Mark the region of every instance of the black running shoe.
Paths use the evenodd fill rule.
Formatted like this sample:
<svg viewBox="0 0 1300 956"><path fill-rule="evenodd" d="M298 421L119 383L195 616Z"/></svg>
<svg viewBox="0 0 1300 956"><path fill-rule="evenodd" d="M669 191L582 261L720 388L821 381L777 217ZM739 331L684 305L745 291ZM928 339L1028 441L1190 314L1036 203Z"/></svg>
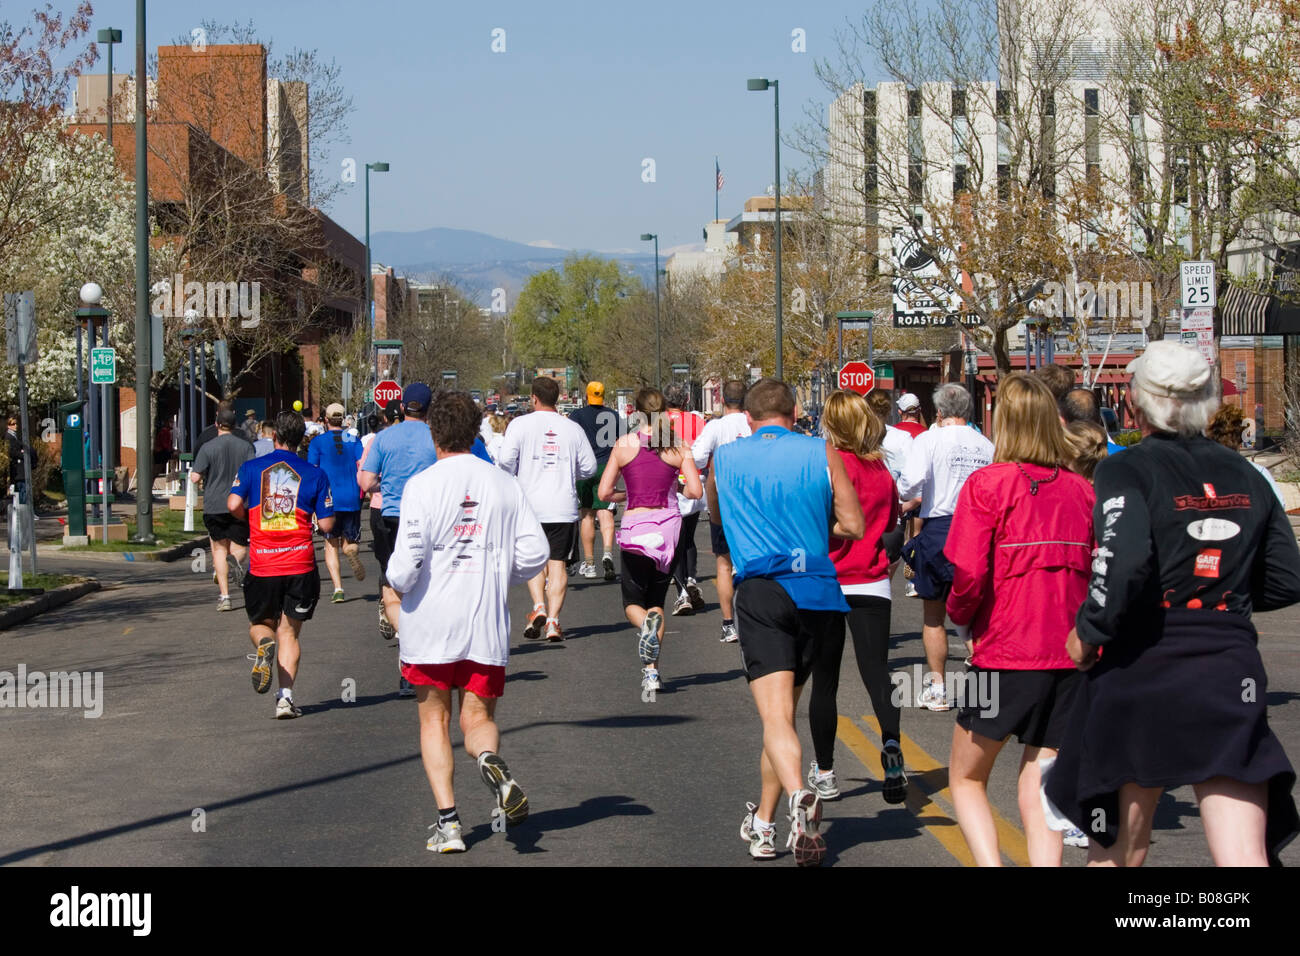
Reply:
<svg viewBox="0 0 1300 956"><path fill-rule="evenodd" d="M891 744L882 751L881 757L884 773L883 796L886 803L893 804L899 804L905 802L908 790L908 779L905 773L903 756L900 748L895 744Z"/></svg>

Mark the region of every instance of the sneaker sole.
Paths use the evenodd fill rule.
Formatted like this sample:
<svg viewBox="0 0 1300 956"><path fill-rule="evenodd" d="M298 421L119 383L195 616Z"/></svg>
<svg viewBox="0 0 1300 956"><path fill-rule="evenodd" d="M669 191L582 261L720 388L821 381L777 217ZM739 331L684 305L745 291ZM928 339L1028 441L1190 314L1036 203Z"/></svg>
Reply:
<svg viewBox="0 0 1300 956"><path fill-rule="evenodd" d="M702 611L705 607L705 600L698 585L688 585L686 594L694 611Z"/></svg>
<svg viewBox="0 0 1300 956"><path fill-rule="evenodd" d="M616 571L612 559L604 558L602 561L605 581L613 581L616 577Z"/></svg>
<svg viewBox="0 0 1300 956"><path fill-rule="evenodd" d="M841 792L837 787L832 790L826 790L818 786L811 781L808 781L810 789L817 793L820 800L824 801L837 799L841 796Z"/></svg>
<svg viewBox="0 0 1300 956"><path fill-rule="evenodd" d="M500 757L494 755L495 759L484 761L480 766L480 774L485 783L493 792L497 799L498 806L503 812L509 825L515 825L527 819L529 812L528 800L522 788L511 778L507 765Z"/></svg>
<svg viewBox="0 0 1300 956"><path fill-rule="evenodd" d="M275 640L267 638L260 642L257 651L258 656L253 667L251 677L254 690L259 694L265 694L270 688L273 677L273 663L275 659L276 645Z"/></svg>
<svg viewBox="0 0 1300 956"><path fill-rule="evenodd" d="M796 865L803 867L817 866L823 862L826 852L825 839L817 832L822 816L821 800L814 794L807 795L812 798L811 814L805 797L796 808L796 825L799 831L792 842Z"/></svg>
<svg viewBox="0 0 1300 956"><path fill-rule="evenodd" d="M346 559L347 558L355 580L360 581L364 581L366 577L366 570L357 554L345 554Z"/></svg>
<svg viewBox="0 0 1300 956"><path fill-rule="evenodd" d="M396 631L388 620L381 603L379 611L379 632L382 640L393 640L396 636Z"/></svg>
<svg viewBox="0 0 1300 956"><path fill-rule="evenodd" d="M672 616L694 616L695 610L689 602L683 605L675 606L672 611Z"/></svg>
<svg viewBox="0 0 1300 956"><path fill-rule="evenodd" d="M546 622L546 617L544 613L533 617L530 623L524 630L524 638L528 640L535 640L544 636L544 630Z"/></svg>
<svg viewBox="0 0 1300 956"><path fill-rule="evenodd" d="M883 785L883 798L887 804L900 804L906 801L909 783L902 765L901 753L897 766L899 772L896 776L892 776L888 773L892 768L886 763L884 767L885 777ZM887 760L889 755L885 755Z"/></svg>
<svg viewBox="0 0 1300 956"><path fill-rule="evenodd" d="M466 845L461 841L454 843L444 843L435 845L432 840L426 845L429 851L440 853L449 853L466 852Z"/></svg>
<svg viewBox="0 0 1300 956"><path fill-rule="evenodd" d="M301 716L301 711L295 712L293 709L281 712L277 710L275 715L275 719L280 720L295 719Z"/></svg>
<svg viewBox="0 0 1300 956"><path fill-rule="evenodd" d="M657 632L663 621L662 615L655 611L651 611L647 615L641 636L638 642L638 652L640 660L643 665L657 663L660 650L660 640ZM645 633L647 626L649 626L649 633Z"/></svg>

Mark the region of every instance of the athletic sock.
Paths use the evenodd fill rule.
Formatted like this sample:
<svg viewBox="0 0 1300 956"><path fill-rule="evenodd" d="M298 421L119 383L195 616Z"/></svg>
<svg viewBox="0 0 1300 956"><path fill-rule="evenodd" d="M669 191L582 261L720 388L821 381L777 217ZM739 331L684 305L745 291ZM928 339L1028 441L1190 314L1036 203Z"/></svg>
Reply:
<svg viewBox="0 0 1300 956"><path fill-rule="evenodd" d="M775 825L774 822L761 820L755 813L753 820L753 829L765 831L773 829Z"/></svg>
<svg viewBox="0 0 1300 956"><path fill-rule="evenodd" d="M457 811L455 805L446 809L439 808L439 818L438 823L440 827L452 822L459 822Z"/></svg>
<svg viewBox="0 0 1300 956"><path fill-rule="evenodd" d="M819 763L816 778L821 779L830 776L833 772L833 768L825 768L820 766Z"/></svg>
<svg viewBox="0 0 1300 956"><path fill-rule="evenodd" d="M277 699L284 698L292 699L292 690L289 688L280 688L277 692Z"/></svg>
<svg viewBox="0 0 1300 956"><path fill-rule="evenodd" d="M724 627L729 626L734 624L734 618L723 618L721 623Z"/></svg>

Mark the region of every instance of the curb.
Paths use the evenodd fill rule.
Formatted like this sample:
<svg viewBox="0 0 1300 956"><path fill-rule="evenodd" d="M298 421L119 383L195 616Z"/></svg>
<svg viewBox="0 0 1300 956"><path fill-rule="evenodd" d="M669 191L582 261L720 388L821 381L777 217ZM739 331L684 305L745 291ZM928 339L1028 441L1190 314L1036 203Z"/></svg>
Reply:
<svg viewBox="0 0 1300 956"><path fill-rule="evenodd" d="M129 562L144 562L149 561L172 562L189 556L195 547L207 547L208 535L201 536L160 549L151 551L99 552L78 549L72 550L59 547L51 549L53 553L95 561L115 561L119 558Z"/></svg>
<svg viewBox="0 0 1300 956"><path fill-rule="evenodd" d="M46 612L69 603L84 595L100 589L100 584L96 579L88 578L56 588L42 595L20 602L0 611L0 630L8 629Z"/></svg>

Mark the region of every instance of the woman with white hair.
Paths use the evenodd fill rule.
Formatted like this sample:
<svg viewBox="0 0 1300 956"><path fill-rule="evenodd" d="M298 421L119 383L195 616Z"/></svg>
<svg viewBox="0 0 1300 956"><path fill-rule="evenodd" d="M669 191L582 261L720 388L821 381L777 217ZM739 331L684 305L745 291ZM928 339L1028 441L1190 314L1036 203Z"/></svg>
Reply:
<svg viewBox="0 0 1300 956"><path fill-rule="evenodd" d="M899 498L905 502L920 496L921 531L904 546L903 557L913 572L917 595L923 599L923 644L928 668L916 705L936 712L949 710L944 670L949 651L945 623L945 604L953 579L953 565L943 553L962 486L973 472L992 463L995 446L967 423L974 407L970 393L958 383L944 383L933 392L936 426L915 438L898 484Z"/></svg>
<svg viewBox="0 0 1300 956"><path fill-rule="evenodd" d="M1058 759L1045 785L1048 799L1091 837L1089 865L1140 865L1145 859L1156 805L1166 788L1193 785L1211 855L1217 866L1267 865L1300 828L1291 790L1296 774L1267 721L1265 676L1251 610L1272 610L1300 602L1300 554L1290 524L1264 479L1243 458L1202 435L1219 401L1209 365L1195 348L1159 340L1129 366L1141 443L1100 463L1095 474L1094 549L1091 582L1066 648L1085 677Z"/></svg>

